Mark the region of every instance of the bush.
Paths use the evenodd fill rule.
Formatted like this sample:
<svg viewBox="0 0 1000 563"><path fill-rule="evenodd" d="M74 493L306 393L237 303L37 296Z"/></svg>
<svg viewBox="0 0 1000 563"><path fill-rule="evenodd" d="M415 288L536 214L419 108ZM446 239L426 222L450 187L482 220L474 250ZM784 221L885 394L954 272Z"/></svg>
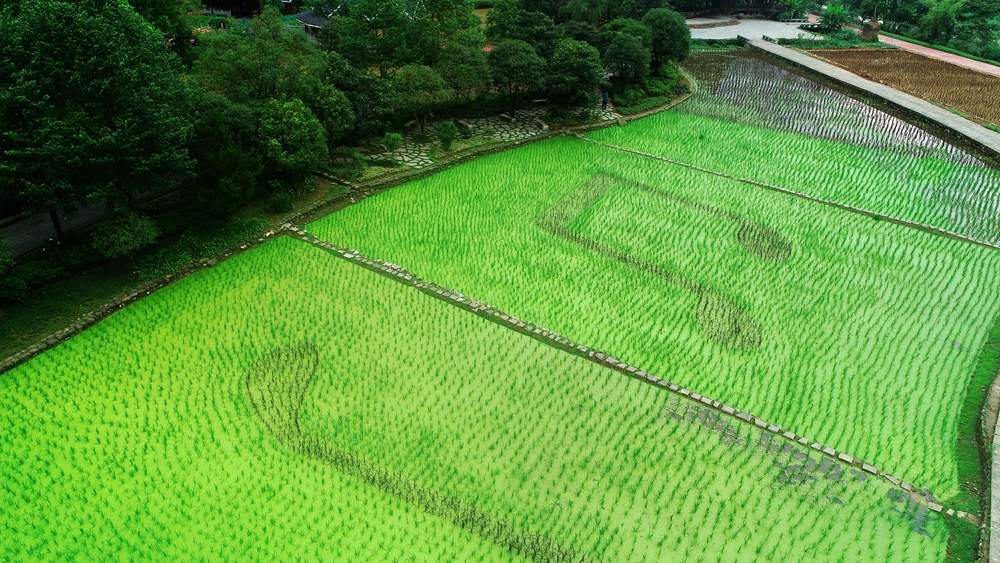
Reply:
<svg viewBox="0 0 1000 563"><path fill-rule="evenodd" d="M257 219L235 219L223 225L213 224L189 231L174 242L163 247L139 260L134 274L141 280L157 279L180 270L195 260L216 255L243 242L256 238L268 226L265 221Z"/></svg>
<svg viewBox="0 0 1000 563"><path fill-rule="evenodd" d="M690 31L683 16L673 10L666 8L652 9L644 16L642 21L652 30L652 62L654 71L658 70L669 61L682 61L687 57L690 50Z"/></svg>
<svg viewBox="0 0 1000 563"><path fill-rule="evenodd" d="M3 274L9 270L13 265L13 256L9 246L4 239L0 238L0 274Z"/></svg>
<svg viewBox="0 0 1000 563"><path fill-rule="evenodd" d="M124 212L100 224L92 233L92 247L101 256L107 258L117 258L127 256L134 256L137 251L154 243L159 235L159 231L154 221L148 217L132 212Z"/></svg>
<svg viewBox="0 0 1000 563"><path fill-rule="evenodd" d="M330 172L337 177L349 180L353 180L361 177L367 166L366 159L358 149L342 148L335 152L331 160Z"/></svg>
<svg viewBox="0 0 1000 563"><path fill-rule="evenodd" d="M395 132L386 132L380 143L383 148L388 152L394 151L400 148L403 144L403 138L402 134Z"/></svg>
<svg viewBox="0 0 1000 563"><path fill-rule="evenodd" d="M821 16L820 29L825 33L835 32L841 30L843 26L850 22L851 18L849 11L839 0L832 0L825 8Z"/></svg>
<svg viewBox="0 0 1000 563"><path fill-rule="evenodd" d="M458 136L458 129L455 123L449 120L439 124L437 128L437 137L444 149L450 149L453 143Z"/></svg>

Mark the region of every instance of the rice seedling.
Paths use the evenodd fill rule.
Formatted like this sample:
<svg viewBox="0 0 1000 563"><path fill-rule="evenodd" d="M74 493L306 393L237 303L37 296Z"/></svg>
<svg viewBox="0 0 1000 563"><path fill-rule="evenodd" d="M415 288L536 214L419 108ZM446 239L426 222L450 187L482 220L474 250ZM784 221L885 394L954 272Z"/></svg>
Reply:
<svg viewBox="0 0 1000 563"><path fill-rule="evenodd" d="M7 558L49 559L82 556L189 558L284 558L424 560L496 560L500 559L646 561L705 559L926 560L943 558L949 531L944 517L884 481L774 435L508 329L287 237L229 260L140 301L1 378L0 493L0 552Z"/></svg>
<svg viewBox="0 0 1000 563"><path fill-rule="evenodd" d="M405 266L413 272L667 377L673 381L869 461L948 500L960 491L956 463L957 423L978 354L1000 311L1000 251L681 167L569 139L558 139L485 158L377 195L309 225L309 230L326 239Z"/></svg>

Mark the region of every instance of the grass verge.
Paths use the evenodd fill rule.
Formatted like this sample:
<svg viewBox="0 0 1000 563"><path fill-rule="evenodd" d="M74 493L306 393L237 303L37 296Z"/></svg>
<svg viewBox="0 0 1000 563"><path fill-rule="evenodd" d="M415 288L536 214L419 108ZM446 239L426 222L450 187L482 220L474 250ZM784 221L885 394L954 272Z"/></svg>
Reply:
<svg viewBox="0 0 1000 563"><path fill-rule="evenodd" d="M991 443L991 436L984 434L990 430L982 427L980 418L989 387L1000 374L1000 315L997 316L977 357L972 377L959 414L956 456L960 487L960 493L953 499L949 499L949 506L985 517L989 514L986 502L989 497L987 490L990 485L989 470L991 466L990 451L987 445ZM966 522L955 519L949 519L950 534L948 556L949 561L973 561L977 559L980 529Z"/></svg>

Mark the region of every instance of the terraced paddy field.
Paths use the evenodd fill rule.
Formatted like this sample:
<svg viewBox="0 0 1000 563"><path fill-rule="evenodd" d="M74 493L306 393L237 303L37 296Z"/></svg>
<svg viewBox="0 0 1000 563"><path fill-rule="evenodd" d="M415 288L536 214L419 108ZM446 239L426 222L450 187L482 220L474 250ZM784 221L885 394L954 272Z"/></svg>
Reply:
<svg viewBox="0 0 1000 563"><path fill-rule="evenodd" d="M741 88L810 107L826 97L834 109L774 119L754 96L731 96L731 87L763 60L717 52L691 62L702 89L678 110L579 138L561 137L470 162L376 195L307 226L309 233L387 261L592 348L585 354L433 296L423 281L373 272L315 244L282 236L159 291L0 377L0 559L228 559L662 561L934 561L974 557L976 525L936 510L964 510L981 517L979 466L974 435L981 403L1000 356L1000 230L993 219L997 173L972 156L901 121L771 66ZM761 425L594 359L593 348L777 426ZM868 463L867 469L821 451L825 446ZM871 473L876 469L902 478L902 484ZM786 440L777 427L809 439ZM702 137L718 141L692 150Z"/></svg>
<svg viewBox="0 0 1000 563"><path fill-rule="evenodd" d="M493 560L524 557L549 560L782 559L793 557L883 560L890 554L915 561L941 556L948 533L941 516L910 506L901 491L808 451L779 443L771 434L718 419L667 392L553 348L351 264L307 244L279 239L151 296L4 376L0 383L4 432L0 439L1 554L7 559L150 557L340 558Z"/></svg>

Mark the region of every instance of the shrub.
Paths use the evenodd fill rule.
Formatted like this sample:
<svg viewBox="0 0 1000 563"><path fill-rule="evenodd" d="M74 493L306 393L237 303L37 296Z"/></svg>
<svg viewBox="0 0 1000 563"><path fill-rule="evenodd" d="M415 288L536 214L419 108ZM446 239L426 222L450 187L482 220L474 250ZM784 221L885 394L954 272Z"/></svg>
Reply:
<svg viewBox="0 0 1000 563"><path fill-rule="evenodd" d="M850 21L850 14L845 6L838 0L833 0L825 8L821 16L820 30L828 33L840 30Z"/></svg>
<svg viewBox="0 0 1000 563"><path fill-rule="evenodd" d="M458 129L455 123L449 120L450 121L445 121L439 124L437 128L437 136L443 148L450 149L453 143L458 136Z"/></svg>
<svg viewBox="0 0 1000 563"><path fill-rule="evenodd" d="M4 239L0 238L0 274L7 272L13 265L13 258L11 249Z"/></svg>
<svg viewBox="0 0 1000 563"><path fill-rule="evenodd" d="M127 256L134 256L137 251L154 243L159 235L159 231L154 221L150 218L134 212L124 212L106 221L93 230L92 237L92 247L100 255L106 258L117 258Z"/></svg>
<svg viewBox="0 0 1000 563"><path fill-rule="evenodd" d="M652 63L654 71L659 70L667 61L683 61L687 56L690 49L690 31L684 18L676 11L666 8L652 9L644 16L642 21L652 30Z"/></svg>
<svg viewBox="0 0 1000 563"><path fill-rule="evenodd" d="M395 132L386 132L383 137L380 144L387 152L391 152L400 148L403 143L403 138L402 134Z"/></svg>

